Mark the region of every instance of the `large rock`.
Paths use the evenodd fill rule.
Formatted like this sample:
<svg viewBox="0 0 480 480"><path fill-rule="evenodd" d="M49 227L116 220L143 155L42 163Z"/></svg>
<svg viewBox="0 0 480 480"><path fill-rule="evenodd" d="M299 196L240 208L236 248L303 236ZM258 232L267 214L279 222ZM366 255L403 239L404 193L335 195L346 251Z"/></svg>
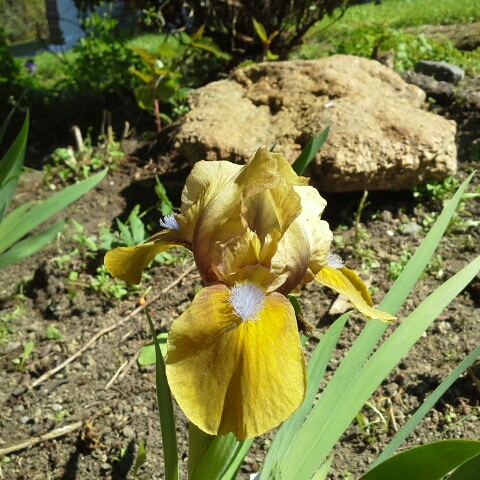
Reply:
<svg viewBox="0 0 480 480"><path fill-rule="evenodd" d="M409 188L430 179L439 180L456 172L455 123L423 110L425 93L416 86L405 83L398 74L375 61L351 56L338 55L327 58L309 61L292 61L260 64L237 70L230 79L212 83L191 93L190 111L184 118L176 137L176 149L193 162L203 159L229 159L236 162L244 162L260 145L273 146L293 162L311 137L317 135L326 127L330 127L329 138L314 162L310 173L316 186L323 191L340 191L399 189Z"/></svg>

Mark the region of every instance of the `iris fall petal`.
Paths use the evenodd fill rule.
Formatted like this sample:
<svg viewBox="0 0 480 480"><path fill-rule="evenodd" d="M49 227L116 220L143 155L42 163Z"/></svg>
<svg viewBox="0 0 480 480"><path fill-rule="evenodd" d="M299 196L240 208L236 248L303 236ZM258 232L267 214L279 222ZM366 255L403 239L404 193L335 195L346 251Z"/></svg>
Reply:
<svg viewBox="0 0 480 480"><path fill-rule="evenodd" d="M391 322L396 320L396 317L372 307L372 302L365 285L356 274L353 276L351 275L352 271L345 268L340 269L336 269L329 266L324 266L316 276L316 280L320 283L348 297L353 306L366 317L370 319L374 318L379 319L385 322ZM354 283L350 280L352 279Z"/></svg>
<svg viewBox="0 0 480 480"><path fill-rule="evenodd" d="M159 253L173 246L183 246L188 248L189 244L178 230L165 230L156 234L147 242L138 246L118 247L110 251L105 255L104 264L111 275L119 279L136 284L141 283L142 272L155 257Z"/></svg>
<svg viewBox="0 0 480 480"><path fill-rule="evenodd" d="M284 296L277 293L265 294L261 308L254 319L244 320L237 315L231 303L232 290L224 285L214 285L203 289L197 294L188 310L173 323L168 342L167 373L169 384L180 406L191 421L207 433L217 435L233 432L239 440L256 436L277 426L291 415L303 401L306 384L305 366L293 308Z"/></svg>

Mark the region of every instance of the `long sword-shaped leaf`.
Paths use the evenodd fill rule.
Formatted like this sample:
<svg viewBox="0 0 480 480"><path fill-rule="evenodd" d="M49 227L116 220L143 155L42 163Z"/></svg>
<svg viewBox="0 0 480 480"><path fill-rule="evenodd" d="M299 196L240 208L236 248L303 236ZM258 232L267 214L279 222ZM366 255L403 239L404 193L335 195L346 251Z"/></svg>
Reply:
<svg viewBox="0 0 480 480"><path fill-rule="evenodd" d="M423 419L430 410L437 402L446 391L462 373L466 371L468 367L472 365L480 355L480 345L475 350L470 353L444 380L406 423L382 452L371 468L375 467L392 456L396 450Z"/></svg>
<svg viewBox="0 0 480 480"><path fill-rule="evenodd" d="M360 480L410 480L414 479L431 480L441 480L444 476L457 467L480 453L480 442L468 440L445 440L414 448L393 457L378 466L363 476ZM479 480L479 475L467 478L469 480Z"/></svg>
<svg viewBox="0 0 480 480"><path fill-rule="evenodd" d="M324 376L327 365L331 358L334 349L342 332L350 313L341 316L327 331L315 349L308 364L307 371L307 389L305 398L301 406L297 410L280 428L274 439L266 457L263 471L271 471L276 463L283 458L291 445L292 440L310 411L314 400Z"/></svg>
<svg viewBox="0 0 480 480"><path fill-rule="evenodd" d="M0 162L0 224L16 189L23 164L25 153L29 124L29 115L27 110L27 114L22 129Z"/></svg>
<svg viewBox="0 0 480 480"><path fill-rule="evenodd" d="M52 241L65 226L68 220L64 219L54 224L48 228L17 243L0 256L0 268L2 268L19 261L33 254Z"/></svg>
<svg viewBox="0 0 480 480"><path fill-rule="evenodd" d="M443 310L465 287L475 276L480 269L480 256L473 261L439 287L418 307L403 322L385 341L362 368L356 371L346 391L341 392L334 404L329 405L328 417L325 419L325 408L320 399L303 425L289 454L293 458L303 458L303 462L290 462L281 470L286 478L294 478L299 480L311 478L319 464L319 459L324 460L340 436L346 429L355 415L361 408L381 382L407 353L417 340Z"/></svg>
<svg viewBox="0 0 480 480"><path fill-rule="evenodd" d="M282 472L295 461L295 457L291 453L300 444L315 444L320 435L324 436L325 432L322 427L328 420L333 409L342 397L349 394L351 384L358 372L372 352L380 338L387 328L387 324L377 321L369 321L357 340L348 353L332 379L330 381L314 409L323 411L321 418L316 418L316 426L317 434L308 432L308 438L298 437L292 440L290 447L284 457L280 459L275 468ZM381 309L395 315L404 301L413 288L436 248L460 200L473 176L473 173L462 185L455 195L447 205L430 231L380 305ZM331 445L326 453L319 455L315 451L316 466L314 470L324 461L329 450L336 442L342 433L335 429L337 433L328 434L328 442L325 438L325 444ZM273 469L271 464L262 471L262 478L268 478ZM353 419L358 410L348 413L349 418L348 423Z"/></svg>
<svg viewBox="0 0 480 480"><path fill-rule="evenodd" d="M9 113L2 123L0 127L0 143L2 142L4 135L7 129L11 119L16 109L16 106L14 106L10 111Z"/></svg>
<svg viewBox="0 0 480 480"><path fill-rule="evenodd" d="M465 462L461 465L449 476L447 480L480 480L480 453Z"/></svg>
<svg viewBox="0 0 480 480"><path fill-rule="evenodd" d="M66 207L75 201L99 183L107 173L108 169L105 169L100 172L74 185L68 187L45 200L37 204L24 214L17 224L12 228L6 229L2 223L0 226L0 253L2 253L13 245L40 224Z"/></svg>
<svg viewBox="0 0 480 480"><path fill-rule="evenodd" d="M236 474L246 453L253 443L253 439L249 439L239 442L232 433L218 437L213 437L201 459L196 464L189 476L189 480L227 480L231 480Z"/></svg>
<svg viewBox="0 0 480 480"><path fill-rule="evenodd" d="M178 456L178 452L173 401L170 388L167 381L165 365L153 323L147 308L144 308L154 343L156 352L156 383L157 403L160 420L163 447L165 470L164 480L178 480L179 476Z"/></svg>
<svg viewBox="0 0 480 480"><path fill-rule="evenodd" d="M302 175L305 170L314 158L321 148L325 142L328 136L329 132L329 127L327 127L316 137L312 138L299 156L292 165L293 169L297 175Z"/></svg>

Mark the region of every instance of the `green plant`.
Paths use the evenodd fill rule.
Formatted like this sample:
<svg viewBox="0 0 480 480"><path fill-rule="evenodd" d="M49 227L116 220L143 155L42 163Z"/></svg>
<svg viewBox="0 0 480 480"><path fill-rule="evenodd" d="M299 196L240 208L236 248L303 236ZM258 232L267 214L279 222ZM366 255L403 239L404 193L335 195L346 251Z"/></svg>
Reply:
<svg viewBox="0 0 480 480"><path fill-rule="evenodd" d="M189 85L192 85L192 76L195 77L196 63L206 54L225 60L229 57L224 53L211 41L203 37L205 27L203 26L190 36L185 33L170 34L164 37L165 41L160 45L155 53L143 48L133 46L129 47L142 61L145 69L139 70L132 66L128 69L144 83L135 89L135 94L139 106L154 113L158 131L161 131L162 119L171 123L171 119L166 113L161 113L160 102L170 104L174 114L179 115L186 112L184 102L190 90Z"/></svg>
<svg viewBox="0 0 480 480"><path fill-rule="evenodd" d="M371 25L345 24L338 35L328 37L328 44L318 44L315 50L315 43L309 43L307 49L300 50L296 55L302 58L310 58L320 55L344 54L355 55L370 58L375 49L383 51L393 50L395 54L394 59L396 71L413 70L418 60L434 60L451 62L473 71L479 71L479 53L462 51L456 48L450 40L446 39L436 40L428 37L423 34L411 34L400 29L392 28L383 24Z"/></svg>
<svg viewBox="0 0 480 480"><path fill-rule="evenodd" d="M73 48L74 57L70 66L72 74L67 77L58 87L69 87L79 91L85 91L92 90L97 92L121 94L135 87L134 78L128 74L129 67L136 64L135 55L125 46L125 40L114 34L119 22L106 13L102 15L94 13L84 18L83 27L86 33L85 37L80 39L79 44Z"/></svg>
<svg viewBox="0 0 480 480"><path fill-rule="evenodd" d="M331 450L360 410L367 404L369 397L448 304L463 290L480 269L479 256L438 288L397 326L393 332L386 336L387 324L374 320L369 321L325 387L325 371L350 314L343 315L327 330L311 356L307 369L308 384L304 401L291 417L281 425L270 447L259 477L274 480L293 478L297 480L326 479L332 460ZM389 459L400 445L450 385L473 363L480 353L480 345L461 362L398 433L363 479L368 480L389 478L405 480L415 478L419 471L428 472L429 477L422 473L422 479L438 480L458 467L449 477L453 480L473 478L458 475L460 471L477 471L480 459L480 441L446 441L415 449ZM247 450L253 444L253 439L238 440L231 434L220 436L208 435L190 423L189 479L234 479ZM472 174L447 204L425 239L409 261L379 307L393 315L398 312L432 257L471 179ZM157 393L165 459L165 479L178 479L179 465L173 404L164 361L153 323L147 311L147 316L155 346ZM180 361L197 347L198 339L195 334L190 337L192 344L180 349L178 360L170 358L171 342L178 342L178 331L169 333L177 338L168 340L169 362ZM361 417L362 426L371 428L371 422ZM221 314L228 317L231 307L225 306ZM388 422L384 416L379 416L385 429ZM164 233L172 238L176 229ZM197 329L193 318L188 327ZM106 262L114 270L110 257ZM206 305L214 309L214 301ZM250 378L250 382L261 381L256 378ZM292 304L297 313L298 305ZM323 391L318 397L320 385ZM196 298L203 294L201 289ZM130 263L136 269L137 263Z"/></svg>
<svg viewBox="0 0 480 480"><path fill-rule="evenodd" d="M57 340L65 338L65 337L58 328L55 327L51 325L48 325L46 329L46 338L50 340Z"/></svg>
<svg viewBox="0 0 480 480"><path fill-rule="evenodd" d="M440 181L434 181L434 180L426 182L425 184L415 188L413 194L415 198L432 198L438 201L443 201L451 198L460 185L460 181L456 178L451 176L447 176L444 180Z"/></svg>
<svg viewBox="0 0 480 480"><path fill-rule="evenodd" d="M115 298L120 299L131 294L136 294L140 293L140 289L134 285L129 288L126 288L125 284L114 279L112 279L105 267L102 265L96 269L97 274L91 278L88 286L94 290Z"/></svg>
<svg viewBox="0 0 480 480"><path fill-rule="evenodd" d="M24 158L27 139L28 125L28 112L23 127L23 128L0 162L0 268L21 260L31 255L53 240L66 224L67 220L60 220L44 230L24 238L28 234L39 225L75 201L100 182L107 173L106 169L86 180L71 186L41 202L28 202L18 207L5 217L5 213L12 199L18 183ZM8 116L0 130L0 143L9 120Z"/></svg>
<svg viewBox="0 0 480 480"><path fill-rule="evenodd" d="M271 60L269 61L278 60L279 56L271 52L270 47L271 43L280 32L277 30L268 36L264 26L254 18L252 19L255 31L263 44L263 56L262 61Z"/></svg>
<svg viewBox="0 0 480 480"><path fill-rule="evenodd" d="M116 246L132 246L146 241L148 237L145 227L141 219L144 214L140 214L140 205L136 205L131 211L127 220L124 224L119 218L115 220L119 231L112 231L106 227L102 227L101 232L100 239L102 242L100 248L103 250L108 250Z"/></svg>
<svg viewBox="0 0 480 480"><path fill-rule="evenodd" d="M19 370L23 372L25 367L25 364L27 360L32 353L35 347L35 342L33 341L28 341L24 346L24 350L21 356L20 357L13 360L12 361L17 367Z"/></svg>
<svg viewBox="0 0 480 480"><path fill-rule="evenodd" d="M73 239L77 241L79 245L78 252L84 258L94 258L94 254L99 250L96 244L96 236L91 236L85 235L84 230L84 226L74 220L73 221L76 232L73 236ZM75 251L71 254L76 253Z"/></svg>
<svg viewBox="0 0 480 480"><path fill-rule="evenodd" d="M0 317L0 345L6 343L7 339L9 335L9 325L10 321L21 315L24 311L24 308L22 306L18 306L10 313L5 314Z"/></svg>
<svg viewBox="0 0 480 480"><path fill-rule="evenodd" d="M155 192L159 198L161 215L164 216L170 215L174 213L174 209L165 189L158 176L156 176Z"/></svg>
<svg viewBox="0 0 480 480"><path fill-rule="evenodd" d="M327 15L332 15L337 7L343 12L350 3L342 0L317 0L310 2L292 2L286 3L282 0L265 1L247 0L231 3L227 3L221 0L214 0L207 2L200 0L172 0L167 3L160 4L153 0L138 0L134 4L147 13L148 26L160 25L165 32L182 31L192 32L205 25L206 34L224 51L230 51L244 58L250 58L258 54L258 42L255 37L255 28L253 24L253 19L262 24L267 32L280 32L277 38L278 49L283 53L287 51L294 46L300 44L303 36L317 21ZM95 4L100 0L76 0L84 6Z"/></svg>
<svg viewBox="0 0 480 480"><path fill-rule="evenodd" d="M77 181L88 178L95 172L108 167L112 169L116 168L120 161L124 159L126 155L121 150L120 143L115 141L111 132L108 136L101 135L98 139L97 145L93 147L90 135L83 141L78 127L76 127L78 138L79 147L76 151L71 147L55 149L51 156L53 165L48 164L43 167L44 177L43 182L52 190L57 189L57 183L64 185Z"/></svg>

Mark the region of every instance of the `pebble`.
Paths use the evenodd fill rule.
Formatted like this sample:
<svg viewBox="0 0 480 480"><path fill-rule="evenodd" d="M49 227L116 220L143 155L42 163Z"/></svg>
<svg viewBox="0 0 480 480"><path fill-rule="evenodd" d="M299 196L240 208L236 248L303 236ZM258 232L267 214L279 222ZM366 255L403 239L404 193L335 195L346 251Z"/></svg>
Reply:
<svg viewBox="0 0 480 480"><path fill-rule="evenodd" d="M30 422L31 418L27 416L23 416L20 419L20 421L22 424L26 424Z"/></svg>
<svg viewBox="0 0 480 480"><path fill-rule="evenodd" d="M125 426L122 431L123 436L128 439L135 437L135 432L133 428L129 426Z"/></svg>
<svg viewBox="0 0 480 480"><path fill-rule="evenodd" d="M412 235L412 236L417 234L421 231L422 227L416 223L414 222L408 222L402 229L402 234L407 235Z"/></svg>
<svg viewBox="0 0 480 480"><path fill-rule="evenodd" d="M17 412L21 412L25 411L25 409L24 405L20 404L13 406L13 410Z"/></svg>
<svg viewBox="0 0 480 480"><path fill-rule="evenodd" d="M50 407L53 411L58 413L59 412L63 410L63 406L61 404L55 403L56 404L52 404Z"/></svg>

